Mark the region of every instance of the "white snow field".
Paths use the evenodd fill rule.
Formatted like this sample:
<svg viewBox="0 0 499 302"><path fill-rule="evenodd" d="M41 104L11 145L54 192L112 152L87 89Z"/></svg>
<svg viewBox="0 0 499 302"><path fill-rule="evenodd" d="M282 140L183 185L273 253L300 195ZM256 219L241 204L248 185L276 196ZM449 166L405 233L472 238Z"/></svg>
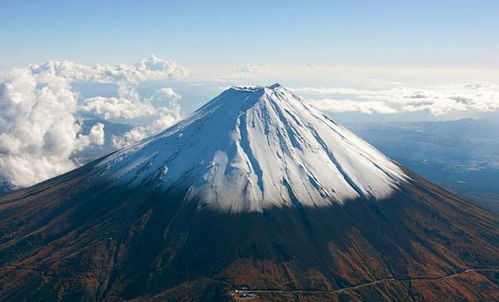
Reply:
<svg viewBox="0 0 499 302"><path fill-rule="evenodd" d="M371 146L278 84L267 87L234 87L225 91L182 121L160 133L112 155L99 164L97 177L133 188L137 186L166 191L177 186L184 187L187 191L184 197L185 202L199 201L199 207L231 212L261 211L265 208L279 207L324 206L343 203L349 200L359 198L378 200L388 197L400 184L408 179L398 165Z"/></svg>

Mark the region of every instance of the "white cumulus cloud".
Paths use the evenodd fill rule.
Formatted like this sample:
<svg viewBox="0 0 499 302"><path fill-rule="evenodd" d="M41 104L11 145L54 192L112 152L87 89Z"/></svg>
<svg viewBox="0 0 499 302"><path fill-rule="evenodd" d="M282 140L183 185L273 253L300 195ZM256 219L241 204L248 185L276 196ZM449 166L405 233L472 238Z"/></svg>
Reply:
<svg viewBox="0 0 499 302"><path fill-rule="evenodd" d="M26 70L15 70L5 81L0 84L0 128L0 178L15 187L28 186L75 168L75 164L70 158L74 152L96 141L94 137L90 137L79 134L80 128L74 115L77 110L77 96L70 88L69 83L66 79L48 74L33 75ZM98 132L98 128L93 132Z"/></svg>
<svg viewBox="0 0 499 302"><path fill-rule="evenodd" d="M84 100L80 109L86 112L90 112L97 116L107 119L120 118L127 119L131 119L146 116L154 115L157 111L152 105L148 103L134 102L127 99L112 97L93 97Z"/></svg>
<svg viewBox="0 0 499 302"><path fill-rule="evenodd" d="M169 87L165 87L167 88L162 88L156 91L153 96L152 99L157 101L164 102L174 101L178 101L182 98L181 95L176 92L171 88Z"/></svg>
<svg viewBox="0 0 499 302"><path fill-rule="evenodd" d="M127 132L123 136L117 137L115 136L112 138L113 144L116 148L120 148L128 146L147 137L157 133L169 127L181 119L181 106L177 101L181 99L181 96L170 88L163 88L156 91L153 96L148 100L151 102L158 102L162 104L162 107L157 107L157 118L149 125L137 127Z"/></svg>
<svg viewBox="0 0 499 302"><path fill-rule="evenodd" d="M187 72L185 68L171 61L164 60L152 55L147 58L141 60L135 64L131 65L123 64L114 65L98 64L90 66L76 63L69 61L50 61L46 63L38 65L31 65L27 68L34 74L42 74L47 73L62 77L71 81L80 81L109 83L134 82L132 83L154 80L171 79L180 78L186 76Z"/></svg>
<svg viewBox="0 0 499 302"><path fill-rule="evenodd" d="M90 130L88 134L89 135L85 135L79 134L78 137L80 145L78 149L81 150L89 146L90 145L103 145L105 142L105 137L104 124L100 123L96 123Z"/></svg>
<svg viewBox="0 0 499 302"><path fill-rule="evenodd" d="M186 70L172 62L151 56L132 65L119 64L114 66L101 64L90 66L67 61L52 61L39 65L31 65L25 68L11 71L2 76L0 83L0 181L8 184L13 187L24 187L32 185L75 168L78 164L73 159L74 154L92 145L101 145L105 143L105 133L104 124L98 123L92 127L87 135L82 135L79 119L81 114L110 119L115 118L130 119L147 116L158 117L150 126L138 127L125 135L123 141L132 142L171 124L180 117L180 106L176 102L182 97L171 88L162 88L149 98L144 98L139 95L137 85L144 81L179 78L186 75ZM75 82L92 82L117 84L117 97L98 96L81 100L71 85Z"/></svg>

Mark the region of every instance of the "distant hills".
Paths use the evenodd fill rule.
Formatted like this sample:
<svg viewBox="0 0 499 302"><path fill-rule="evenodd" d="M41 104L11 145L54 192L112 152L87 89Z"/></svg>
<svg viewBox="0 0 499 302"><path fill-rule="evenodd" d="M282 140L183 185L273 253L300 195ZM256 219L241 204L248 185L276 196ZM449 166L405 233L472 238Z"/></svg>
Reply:
<svg viewBox="0 0 499 302"><path fill-rule="evenodd" d="M487 120L463 119L454 121L424 122L393 122L349 123L345 126L403 165L436 183L458 193L469 197L476 203L499 214L499 159L499 122Z"/></svg>

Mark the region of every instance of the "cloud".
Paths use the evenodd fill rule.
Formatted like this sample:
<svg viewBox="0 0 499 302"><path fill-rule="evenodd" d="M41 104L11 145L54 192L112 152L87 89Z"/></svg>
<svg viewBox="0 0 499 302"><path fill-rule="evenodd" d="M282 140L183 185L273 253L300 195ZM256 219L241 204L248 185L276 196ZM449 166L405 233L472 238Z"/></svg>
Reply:
<svg viewBox="0 0 499 302"><path fill-rule="evenodd" d="M308 95L308 101L323 110L335 112L356 111L367 113L380 113L413 112L425 111L437 116L458 112L464 113L489 112L499 111L499 85L485 82L471 82L466 84L442 86L426 88L396 88L380 90L374 90L343 88L306 87L291 89L295 92Z"/></svg>
<svg viewBox="0 0 499 302"><path fill-rule="evenodd" d="M128 87L123 86L118 91L119 97L94 97L85 99L82 103L80 110L108 120L111 119L132 119L150 116L160 115L161 109L173 105L169 103L179 101L182 97L170 87L167 87L156 90L152 96L148 98L141 98L134 86Z"/></svg>
<svg viewBox="0 0 499 302"><path fill-rule="evenodd" d="M106 120L119 118L128 119L154 115L158 111L150 104L145 104L124 99L112 97L92 97L84 100L80 110L85 112L89 112Z"/></svg>
<svg viewBox="0 0 499 302"><path fill-rule="evenodd" d="M96 123L90 130L88 135L84 135L80 133L77 136L76 141L76 145L75 149L71 152L71 156L75 152L83 150L91 145L104 145L105 139L104 124L100 123ZM80 129L78 125L78 130ZM73 165L76 166L76 164Z"/></svg>
<svg viewBox="0 0 499 302"><path fill-rule="evenodd" d="M242 66L241 66L239 70L239 72L245 74L249 74L262 73L265 69L265 65L263 64L246 64Z"/></svg>
<svg viewBox="0 0 499 302"><path fill-rule="evenodd" d="M75 168L75 165L69 157L75 152L93 143L99 143L99 128L95 128L89 137L79 134L80 127L74 114L77 110L77 96L70 88L69 83L66 79L48 74L33 75L28 70L15 70L5 81L0 84L0 128L0 178L15 187L28 186Z"/></svg>
<svg viewBox="0 0 499 302"><path fill-rule="evenodd" d="M151 98L150 101L162 101L163 107L157 108L157 118L149 125L137 127L127 132L123 135L118 137L114 135L112 139L113 146L117 148L123 148L154 134L158 133L163 130L174 124L181 119L181 107L177 101L181 99L181 96L175 92L170 88L164 88L157 90ZM168 103L164 102L168 100Z"/></svg>
<svg viewBox="0 0 499 302"><path fill-rule="evenodd" d="M112 141L114 148L123 148L132 145L132 144L150 136L158 133L165 129L174 124L179 120L180 116L173 112L166 112L167 110L164 111L158 119L157 119L150 125L137 127L127 132L121 136L113 136Z"/></svg>
<svg viewBox="0 0 499 302"><path fill-rule="evenodd" d="M162 102L167 101L178 101L182 98L180 94L176 93L172 88L168 87L164 88L162 88L156 91L152 98L154 100Z"/></svg>
<svg viewBox="0 0 499 302"><path fill-rule="evenodd" d="M112 140L113 146L117 148L121 148L126 147L145 138L158 133L162 131L176 123L181 117L179 110L173 109L161 108L159 118L155 120L152 124L145 126L140 126L133 129L127 132L122 136L113 136Z"/></svg>
<svg viewBox="0 0 499 302"><path fill-rule="evenodd" d="M89 143L89 144L94 145L103 145L105 142L105 137L104 124L100 123L96 123L90 130L88 135L87 135Z"/></svg>
<svg viewBox="0 0 499 302"><path fill-rule="evenodd" d="M132 65L120 64L112 66L112 65L99 64L91 66L76 63L68 61L52 61L39 65L32 65L28 66L28 70L33 74L40 75L48 74L63 78L71 82L86 82L113 83L118 86L118 97L103 97L99 96L90 98L84 100L81 110L106 119L120 118L123 119L131 119L153 115L157 113L154 107L148 102L141 99L137 90L137 83L154 80L169 79L178 79L186 76L187 72L185 68L180 66L173 62L161 59L153 55ZM161 92L167 97L178 97L171 88L164 88L165 90Z"/></svg>
<svg viewBox="0 0 499 302"><path fill-rule="evenodd" d="M391 113L397 113L397 111L391 107L388 106L382 102L376 101L368 101L362 102L347 100L341 100L329 99L325 98L327 99L322 99L309 101L310 104L316 108L323 111L334 112L353 112L355 111L369 114L378 113L388 114Z"/></svg>
<svg viewBox="0 0 499 302"><path fill-rule="evenodd" d="M75 168L78 164L73 160L75 153L83 150L92 145L101 145L105 143L105 133L104 124L96 123L85 136L81 133L80 118L82 114L108 119L117 118L129 119L146 116L157 116L156 120L149 126L137 127L133 133L127 133L123 141L130 143L173 123L180 117L181 108L177 102L182 97L172 89L167 87L156 91L153 96L146 98L140 96L137 89L137 84L144 81L179 78L186 75L185 69L172 62L152 56L133 65L99 65L89 66L67 61L52 61L39 65L31 65L25 68L13 70L3 75L0 84L0 181L5 182L12 187L23 187L32 185ZM117 97L107 97L99 96L80 100L78 93L72 90L71 84L78 81L84 82L114 83L118 86Z"/></svg>
<svg viewBox="0 0 499 302"><path fill-rule="evenodd" d="M79 64L69 61L50 61L40 65L31 65L27 68L34 74L52 74L56 76L64 78L70 81L80 81L106 83L118 83L122 82L129 83L134 83L155 80L183 78L187 75L187 70L173 62L161 59L153 55L147 58L141 60L135 64L131 65L123 64L114 65L98 64L91 66Z"/></svg>

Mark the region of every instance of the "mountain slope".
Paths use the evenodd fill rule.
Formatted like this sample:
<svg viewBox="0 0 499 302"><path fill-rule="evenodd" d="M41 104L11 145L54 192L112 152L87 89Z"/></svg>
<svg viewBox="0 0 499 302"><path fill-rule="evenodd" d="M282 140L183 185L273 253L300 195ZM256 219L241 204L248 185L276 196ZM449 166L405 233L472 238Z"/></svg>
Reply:
<svg viewBox="0 0 499 302"><path fill-rule="evenodd" d="M493 300L497 291L498 243L498 216L481 210L399 166L359 139L305 104L282 87L276 85L264 88L232 88L208 103L190 117L162 133L59 177L0 199L0 299L11 301L165 301L221 301L233 299L232 291L244 285L254 289L279 289L273 293L259 293L259 299L267 301L336 301L385 300L430 301ZM368 286L337 293L338 289L372 283ZM386 283L371 282L385 279L393 280ZM486 269L462 273L469 269Z"/></svg>
<svg viewBox="0 0 499 302"><path fill-rule="evenodd" d="M239 211L260 211L264 208L287 205L295 198L303 205L324 206L359 197L379 199L388 196L405 177L399 167L372 147L303 102L279 84L268 87L233 87L201 108L188 118L162 133L146 140L135 146L112 155L101 164L103 179L116 181L127 186L141 185L145 182L167 189L173 185L177 187L182 185L189 188L187 201L199 199L212 209Z"/></svg>

